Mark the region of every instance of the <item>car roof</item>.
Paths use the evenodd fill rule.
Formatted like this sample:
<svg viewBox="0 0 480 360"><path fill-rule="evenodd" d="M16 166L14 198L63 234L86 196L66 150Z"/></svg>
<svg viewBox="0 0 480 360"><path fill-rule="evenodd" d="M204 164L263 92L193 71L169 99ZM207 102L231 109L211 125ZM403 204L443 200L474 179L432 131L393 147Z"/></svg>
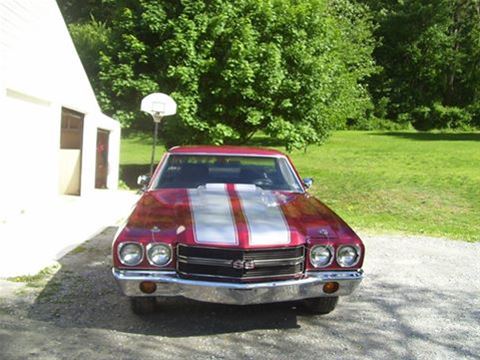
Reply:
<svg viewBox="0 0 480 360"><path fill-rule="evenodd" d="M261 156L285 156L283 153L277 150L264 148L255 147L239 146L204 146L198 145L196 146L179 146L171 148L168 152L172 154L195 154L230 155Z"/></svg>

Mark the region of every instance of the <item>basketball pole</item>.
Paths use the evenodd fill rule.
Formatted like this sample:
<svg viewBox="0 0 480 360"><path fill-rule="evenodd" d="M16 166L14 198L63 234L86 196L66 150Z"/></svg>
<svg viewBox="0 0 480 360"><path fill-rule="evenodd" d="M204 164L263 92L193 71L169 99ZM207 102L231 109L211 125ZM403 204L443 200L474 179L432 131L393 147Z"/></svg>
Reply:
<svg viewBox="0 0 480 360"><path fill-rule="evenodd" d="M151 157L150 168L150 180L153 176L154 172L156 146L158 135L158 130L159 124L165 116L170 116L176 114L177 105L173 98L166 94L162 93L153 93L146 96L142 99L140 107L141 111L145 112L151 115L153 119L154 123L153 134L153 140ZM138 180L140 185L140 183L143 180Z"/></svg>
<svg viewBox="0 0 480 360"><path fill-rule="evenodd" d="M157 122L157 119L155 119L154 124L154 129L152 151L151 157L150 172L150 177L154 176L153 175L154 170L155 156L156 146L158 135L158 126L162 118L160 117Z"/></svg>

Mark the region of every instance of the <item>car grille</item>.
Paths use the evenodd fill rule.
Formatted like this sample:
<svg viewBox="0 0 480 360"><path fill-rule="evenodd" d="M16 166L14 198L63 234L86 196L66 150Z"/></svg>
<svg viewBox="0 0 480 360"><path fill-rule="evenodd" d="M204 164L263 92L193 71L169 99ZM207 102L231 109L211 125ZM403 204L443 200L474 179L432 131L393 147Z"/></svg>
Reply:
<svg viewBox="0 0 480 360"><path fill-rule="evenodd" d="M205 280L222 280L227 279L240 282L245 281L253 281L268 278L293 278L301 276L304 270L304 260L305 254L303 246L277 249L247 250L194 247L180 245L177 248L177 270L180 275L184 277L202 278Z"/></svg>

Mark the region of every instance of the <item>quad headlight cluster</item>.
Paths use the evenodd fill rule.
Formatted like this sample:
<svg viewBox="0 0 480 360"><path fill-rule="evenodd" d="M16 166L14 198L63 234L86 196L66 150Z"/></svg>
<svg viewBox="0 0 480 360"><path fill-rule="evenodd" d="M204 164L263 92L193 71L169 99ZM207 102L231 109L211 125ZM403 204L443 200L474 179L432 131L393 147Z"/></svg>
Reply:
<svg viewBox="0 0 480 360"><path fill-rule="evenodd" d="M351 267L357 264L360 258L360 251L357 247L351 246L342 246L338 248L336 256L337 262L341 267Z"/></svg>
<svg viewBox="0 0 480 360"><path fill-rule="evenodd" d="M313 266L319 268L329 266L333 262L334 256L334 251L333 246L327 245L318 245L311 248L310 254L310 260Z"/></svg>
<svg viewBox="0 0 480 360"><path fill-rule="evenodd" d="M135 243L124 243L119 245L119 258L121 263L128 266L135 266L141 263L144 257L144 253L142 245Z"/></svg>
<svg viewBox="0 0 480 360"><path fill-rule="evenodd" d="M360 247L348 245L340 246L337 250L335 255L334 247L330 245L316 245L311 248L310 253L310 261L312 265L316 268L322 268L331 265L335 258L338 264L342 267L350 267L355 266L359 262L360 258Z"/></svg>
<svg viewBox="0 0 480 360"><path fill-rule="evenodd" d="M172 256L172 252L170 246L163 244L147 244L147 259L151 265L160 266L164 266L168 264L171 260Z"/></svg>
<svg viewBox="0 0 480 360"><path fill-rule="evenodd" d="M159 243L148 244L145 252L143 245L138 243L121 243L118 247L118 256L121 263L128 266L135 266L140 264L143 260L146 252L148 262L152 265L161 267L169 264L172 258L172 251L170 245Z"/></svg>

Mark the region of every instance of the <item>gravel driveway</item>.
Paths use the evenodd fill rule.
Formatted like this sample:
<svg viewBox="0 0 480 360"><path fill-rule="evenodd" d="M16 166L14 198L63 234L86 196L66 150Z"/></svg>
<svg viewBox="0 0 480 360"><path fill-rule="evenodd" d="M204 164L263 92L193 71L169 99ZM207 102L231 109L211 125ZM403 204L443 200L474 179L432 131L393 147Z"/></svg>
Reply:
<svg viewBox="0 0 480 360"><path fill-rule="evenodd" d="M115 229L111 227L62 259L61 268L47 283L44 288L33 288L20 283L0 281L0 359L157 359L161 358L322 359L389 359L393 358L418 359L480 359L480 243L475 244L422 237L388 236L363 236L367 247L365 267L367 278L354 295L341 299L335 311L327 316L312 316L304 313L293 304L280 304L240 307L208 304L179 299L164 301L162 310L153 316L140 318L130 313L128 300L120 295L110 273L109 249Z"/></svg>

